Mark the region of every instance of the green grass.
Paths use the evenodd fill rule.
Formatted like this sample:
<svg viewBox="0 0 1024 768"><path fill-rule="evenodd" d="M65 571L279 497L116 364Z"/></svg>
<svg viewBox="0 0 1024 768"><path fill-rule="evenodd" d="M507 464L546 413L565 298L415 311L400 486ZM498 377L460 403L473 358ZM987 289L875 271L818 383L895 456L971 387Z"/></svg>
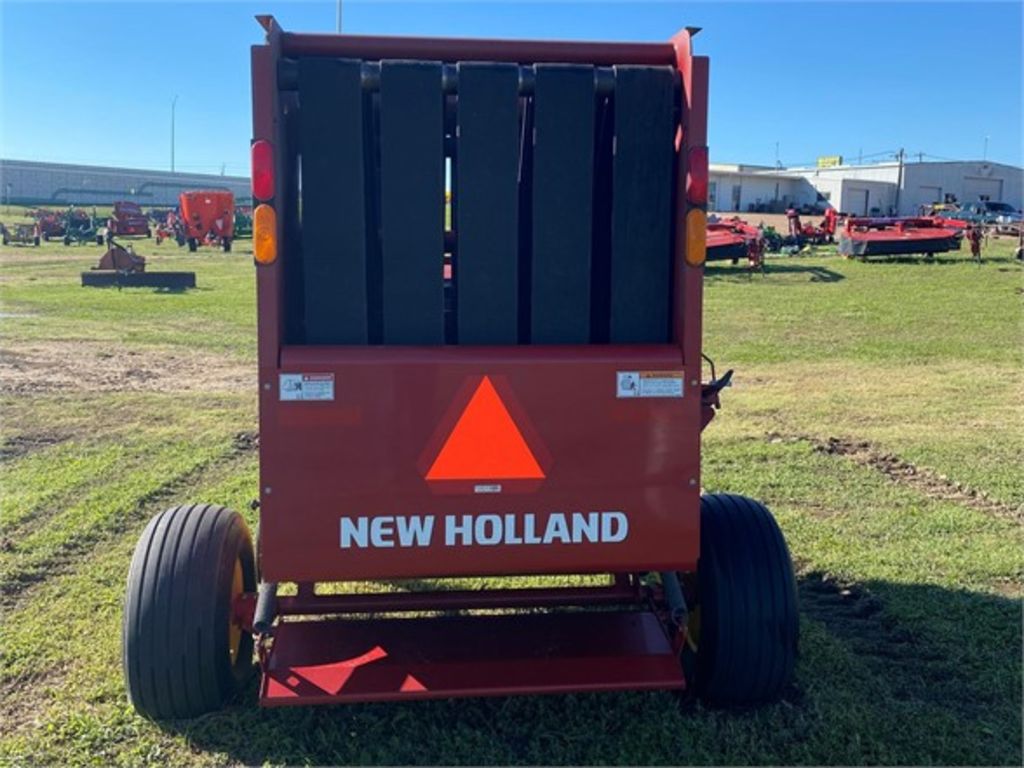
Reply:
<svg viewBox="0 0 1024 768"><path fill-rule="evenodd" d="M782 702L747 712L683 709L670 694L640 693L468 700L268 711L255 707L255 682L226 710L186 723L153 724L136 716L126 702L120 670L120 614L127 566L136 538L150 515L172 501L217 501L241 510L254 525L248 503L257 493L257 458L234 438L256 429L255 392L225 389L220 378L203 385L202 363L227 358L243 370L254 363L253 271L247 254L184 253L172 246L138 245L153 264L196 270L200 290L182 294L82 289L76 276L101 250L52 246L0 250L5 357L57 344L103 371L104 361L134 353L149 366L171 353L199 361L180 390L173 375L135 391L100 390L90 385L4 393L0 574L5 610L0 632L0 760L15 765L438 763L1021 764L1021 602L1024 566L1022 437L1021 271L1006 240L991 243L991 259L979 268L958 254L937 263L851 263L829 254L770 260L766 277L710 267L705 291L705 348L720 368L736 368L735 386L723 394L724 408L705 434L704 486L765 499L780 519L799 570L803 638L795 685ZM921 473L986 494L998 511L914 483L899 483L870 466L816 449L828 437L858 440L917 465Z"/></svg>

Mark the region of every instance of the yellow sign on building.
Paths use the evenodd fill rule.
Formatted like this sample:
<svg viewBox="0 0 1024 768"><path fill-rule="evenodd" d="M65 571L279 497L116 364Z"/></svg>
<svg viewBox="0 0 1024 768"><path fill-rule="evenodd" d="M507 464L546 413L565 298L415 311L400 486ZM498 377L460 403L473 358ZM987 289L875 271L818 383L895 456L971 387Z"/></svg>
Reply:
<svg viewBox="0 0 1024 768"><path fill-rule="evenodd" d="M817 168L828 168L842 165L842 156L835 155L833 156L819 156L817 159Z"/></svg>

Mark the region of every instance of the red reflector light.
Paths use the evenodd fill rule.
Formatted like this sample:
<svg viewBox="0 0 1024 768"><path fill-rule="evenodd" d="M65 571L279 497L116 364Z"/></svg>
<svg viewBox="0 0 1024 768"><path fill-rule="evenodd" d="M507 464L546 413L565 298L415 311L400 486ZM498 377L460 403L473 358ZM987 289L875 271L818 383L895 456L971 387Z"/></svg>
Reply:
<svg viewBox="0 0 1024 768"><path fill-rule="evenodd" d="M687 201L692 205L703 206L707 204L709 174L708 147L693 147L689 149L687 160L687 176L686 193Z"/></svg>
<svg viewBox="0 0 1024 768"><path fill-rule="evenodd" d="M252 172L252 189L253 197L259 200L271 200L274 195L274 166L272 146L267 140L258 140L252 144L251 150Z"/></svg>

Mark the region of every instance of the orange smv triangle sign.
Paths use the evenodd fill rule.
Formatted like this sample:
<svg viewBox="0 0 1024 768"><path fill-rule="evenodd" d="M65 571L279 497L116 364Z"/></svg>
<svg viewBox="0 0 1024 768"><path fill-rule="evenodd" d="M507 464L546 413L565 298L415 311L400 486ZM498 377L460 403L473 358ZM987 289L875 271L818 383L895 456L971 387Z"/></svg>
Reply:
<svg viewBox="0 0 1024 768"><path fill-rule="evenodd" d="M484 376L445 442L426 475L426 480L488 480L543 479L545 475L488 376Z"/></svg>

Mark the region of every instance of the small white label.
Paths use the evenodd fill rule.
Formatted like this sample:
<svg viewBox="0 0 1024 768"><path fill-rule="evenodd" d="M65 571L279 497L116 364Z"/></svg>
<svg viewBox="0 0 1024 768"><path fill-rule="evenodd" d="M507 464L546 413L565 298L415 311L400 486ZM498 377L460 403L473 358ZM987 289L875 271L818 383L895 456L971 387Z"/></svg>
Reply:
<svg viewBox="0 0 1024 768"><path fill-rule="evenodd" d="M289 374L280 374L280 401L334 401L334 373L319 373L297 374L287 373Z"/></svg>
<svg viewBox="0 0 1024 768"><path fill-rule="evenodd" d="M478 494L490 494L501 493L503 487L499 484L476 484L474 487L474 492Z"/></svg>
<svg viewBox="0 0 1024 768"><path fill-rule="evenodd" d="M616 394L617 398L680 398L684 396L683 371L618 371L617 376L617 385Z"/></svg>

